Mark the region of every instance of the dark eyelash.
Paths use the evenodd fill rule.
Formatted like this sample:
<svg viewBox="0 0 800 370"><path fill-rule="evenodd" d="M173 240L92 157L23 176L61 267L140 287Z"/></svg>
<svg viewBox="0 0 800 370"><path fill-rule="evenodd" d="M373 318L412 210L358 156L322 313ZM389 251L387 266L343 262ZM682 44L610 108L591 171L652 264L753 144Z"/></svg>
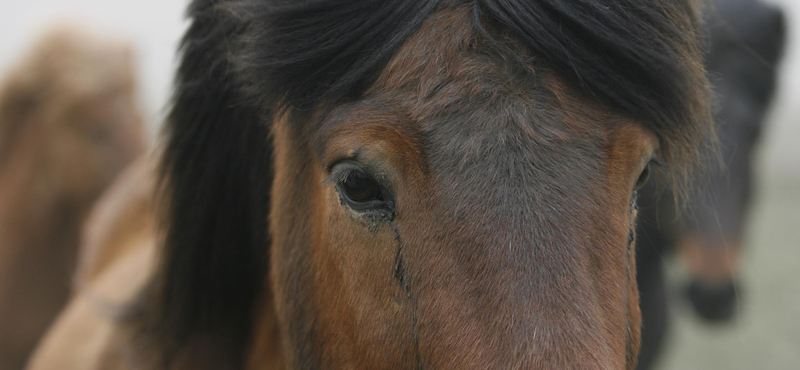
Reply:
<svg viewBox="0 0 800 370"><path fill-rule="evenodd" d="M334 184L340 184L346 180L346 178L356 169L346 169L348 170L338 171L332 172L329 176L322 181L323 183Z"/></svg>
<svg viewBox="0 0 800 370"><path fill-rule="evenodd" d="M650 163L661 169L669 170L669 166L657 157L655 157L650 160Z"/></svg>

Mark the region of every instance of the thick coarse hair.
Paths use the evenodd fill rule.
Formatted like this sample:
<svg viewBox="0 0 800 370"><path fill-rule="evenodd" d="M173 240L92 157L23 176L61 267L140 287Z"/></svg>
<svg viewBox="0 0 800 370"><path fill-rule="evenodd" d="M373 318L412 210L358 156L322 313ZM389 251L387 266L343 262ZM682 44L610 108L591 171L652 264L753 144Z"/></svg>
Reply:
<svg viewBox="0 0 800 370"><path fill-rule="evenodd" d="M216 352L212 362L241 368L259 302L266 289L269 250L268 217L272 167L270 129L273 116L286 113L300 130L313 128L301 122L308 114L346 99L355 99L366 90L408 37L436 10L446 7L468 7L472 12L475 29L490 36L494 29L512 35L573 88L622 115L638 120L659 135L663 159L678 170L695 160L696 149L710 129L707 83L703 68L697 12L693 0L480 0L399 1L307 0L297 1L195 0L188 10L192 23L185 36L172 109L165 130L162 177L164 239L159 269L144 296L147 302L139 335L165 364L212 341Z"/></svg>

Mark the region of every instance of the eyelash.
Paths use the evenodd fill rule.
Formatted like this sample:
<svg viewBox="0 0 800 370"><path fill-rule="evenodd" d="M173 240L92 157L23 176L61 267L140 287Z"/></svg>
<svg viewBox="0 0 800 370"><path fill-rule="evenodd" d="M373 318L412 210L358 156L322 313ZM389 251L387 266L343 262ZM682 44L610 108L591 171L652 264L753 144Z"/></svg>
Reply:
<svg viewBox="0 0 800 370"><path fill-rule="evenodd" d="M649 164L655 165L657 167L663 169L667 169L669 168L667 164L657 157L653 157L649 162Z"/></svg>

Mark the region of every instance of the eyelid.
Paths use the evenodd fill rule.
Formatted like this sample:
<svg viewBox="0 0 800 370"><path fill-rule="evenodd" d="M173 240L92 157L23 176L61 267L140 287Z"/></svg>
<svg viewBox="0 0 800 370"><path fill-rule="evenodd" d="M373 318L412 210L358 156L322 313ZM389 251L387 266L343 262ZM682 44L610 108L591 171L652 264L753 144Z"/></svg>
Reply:
<svg viewBox="0 0 800 370"><path fill-rule="evenodd" d="M328 168L329 175L321 182L327 183L331 183L336 184L344 181L347 176L354 170L359 170L366 173L372 177L370 173L361 163L349 158L343 158L345 159L338 160L329 165ZM340 165L343 165L348 167L348 168L334 172L334 168Z"/></svg>
<svg viewBox="0 0 800 370"><path fill-rule="evenodd" d="M369 176L387 190L393 192L394 189L387 175L383 172L374 169L373 167L361 162L355 158L343 158L337 161L331 163L329 170L329 175L321 182L335 184L340 182L353 170L358 170L363 172ZM348 167L343 170L335 171L333 170L340 165Z"/></svg>
<svg viewBox="0 0 800 370"><path fill-rule="evenodd" d="M323 167L330 173L334 167L341 163L351 161L364 165L358 160L361 153L361 149L356 149L345 153L340 153L324 163L323 162Z"/></svg>

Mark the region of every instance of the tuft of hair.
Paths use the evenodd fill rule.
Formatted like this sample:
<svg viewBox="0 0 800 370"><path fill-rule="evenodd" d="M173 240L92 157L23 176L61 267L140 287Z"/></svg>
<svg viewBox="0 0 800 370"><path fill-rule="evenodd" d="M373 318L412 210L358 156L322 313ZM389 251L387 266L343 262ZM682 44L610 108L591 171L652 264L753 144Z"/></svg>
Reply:
<svg viewBox="0 0 800 370"><path fill-rule="evenodd" d="M224 15L214 0L193 1L188 13L192 20L181 44L182 55L175 82L173 102L163 133L164 139L156 213L161 219L163 244L157 272L137 302L131 303L132 310L142 312L135 323L137 344L149 368L171 368L179 364L193 368L244 368L243 351L248 340L255 308L264 284L268 262L268 241L267 223L272 166L269 126L263 121L260 109L246 102L235 86L228 59L229 46L244 29L244 25Z"/></svg>
<svg viewBox="0 0 800 370"><path fill-rule="evenodd" d="M703 62L704 29L701 20L700 2L692 0L588 0L571 1L551 0L528 1L516 0L491 0L478 2L474 8L489 21L511 31L579 91L584 91L623 114L637 120L656 133L660 142L660 157L670 170L668 175L679 198L687 198L687 180L700 161L703 152L716 150L709 85Z"/></svg>
<svg viewBox="0 0 800 370"><path fill-rule="evenodd" d="M434 1L330 0L268 1L244 0L194 0L188 12L193 21L182 43L183 53L175 88L174 104L166 128L166 141L162 166L165 236L160 272L152 282L149 295L152 301L142 332L154 345L165 365L182 354L203 350L201 343L213 338L220 362L240 366L267 271L269 242L266 228L271 180L271 145L268 135L272 117L286 111L301 130L300 120L309 113L363 94L405 41L430 14L443 7L471 7L476 31L499 30L510 34L531 49L531 53L559 73L572 87L653 129L660 138L663 158L674 171L676 184L693 163L711 131L708 85L703 67L700 24L695 0L438 0Z"/></svg>
<svg viewBox="0 0 800 370"><path fill-rule="evenodd" d="M229 12L250 25L233 60L244 88L254 97L269 106L296 111L309 111L325 103L333 103L342 98L355 98L368 88L401 45L439 5L440 1L396 1L389 3L382 1L317 0L285 2L236 1L226 6Z"/></svg>

